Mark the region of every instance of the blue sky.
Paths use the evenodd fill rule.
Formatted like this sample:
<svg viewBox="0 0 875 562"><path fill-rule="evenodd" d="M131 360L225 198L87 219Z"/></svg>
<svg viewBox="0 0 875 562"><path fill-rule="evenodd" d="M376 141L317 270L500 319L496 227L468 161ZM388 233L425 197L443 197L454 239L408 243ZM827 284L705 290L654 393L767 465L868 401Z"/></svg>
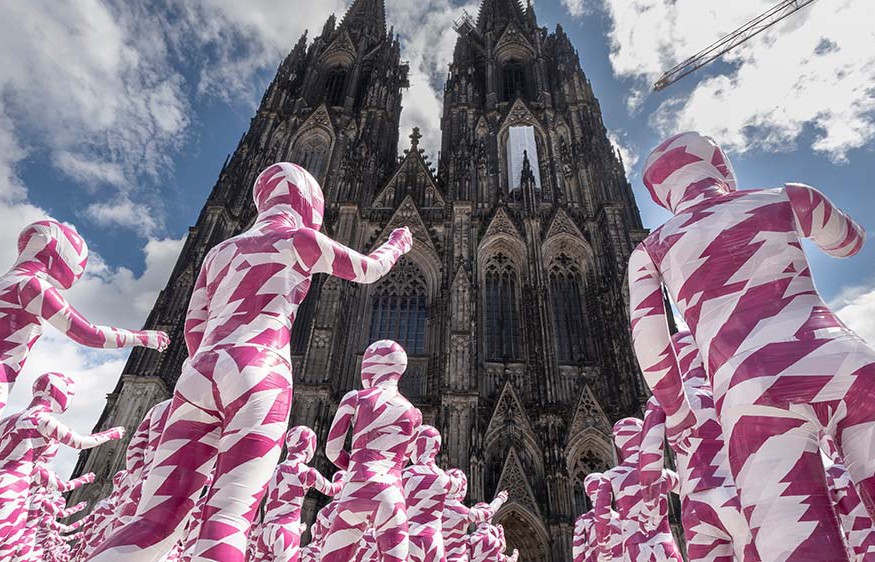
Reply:
<svg viewBox="0 0 875 562"><path fill-rule="evenodd" d="M14 257L14 237L23 225L46 214L76 224L93 249L90 273L69 297L96 321L136 328L143 321L171 268L189 226L193 224L227 154L234 149L277 65L307 27L314 38L329 13L342 14L348 2L288 0L157 0L153 1L85 0L74 3L14 0L0 4L0 238L0 261L9 265ZM663 71L774 4L775 0L741 0L731 3L688 0L534 0L540 24L552 30L560 22L579 51L584 69L601 103L605 123L625 159L646 226L657 227L666 215L650 202L640 182L639 168L648 150L668 133L694 128L713 135L728 148L742 187L770 187L797 180L818 187L871 231L875 230L873 139L875 135L875 15L864 0L821 0L727 56L660 93L650 93L649 85ZM405 140L412 125L423 128L423 147L436 152L439 136L440 91L455 39L451 24L464 8L476 16L478 2L387 0L388 22L401 34L403 57L410 61L412 86L405 94L401 138ZM27 400L29 380L38 372L64 367L80 377L80 397L66 418L80 431L88 431L121 370L126 353L84 351L54 336L39 345L24 380L12 396L16 406ZM854 328L875 342L875 242L855 258L839 262L811 252L817 287ZM62 470L69 470L73 455L58 460Z"/></svg>

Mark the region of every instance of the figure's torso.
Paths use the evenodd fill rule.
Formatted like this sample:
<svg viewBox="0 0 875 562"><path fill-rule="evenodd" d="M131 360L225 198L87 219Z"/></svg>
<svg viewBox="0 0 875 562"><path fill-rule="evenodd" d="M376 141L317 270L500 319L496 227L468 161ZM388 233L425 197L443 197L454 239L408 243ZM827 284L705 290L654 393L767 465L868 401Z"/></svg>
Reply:
<svg viewBox="0 0 875 562"><path fill-rule="evenodd" d="M433 465L413 465L403 469L402 478L407 508L408 519L411 533L419 533L426 529L439 533L441 532L442 520L449 484L449 478L443 470Z"/></svg>
<svg viewBox="0 0 875 562"><path fill-rule="evenodd" d="M300 523L303 502L306 495L313 482L311 474L311 468L304 463L287 461L278 466L269 485L268 494L263 520L265 524L296 525Z"/></svg>
<svg viewBox="0 0 875 562"><path fill-rule="evenodd" d="M421 422L421 413L405 398L395 390L389 390L379 387L375 387L359 391L357 397L358 408L355 414L349 471L351 477L358 479L390 474L400 478L400 472L408 458L407 454Z"/></svg>
<svg viewBox="0 0 875 562"><path fill-rule="evenodd" d="M21 370L29 352L43 332L43 328L40 318L26 311L21 302L21 288L33 278L13 271L0 278L0 383L7 382L14 382L18 374Z"/></svg>

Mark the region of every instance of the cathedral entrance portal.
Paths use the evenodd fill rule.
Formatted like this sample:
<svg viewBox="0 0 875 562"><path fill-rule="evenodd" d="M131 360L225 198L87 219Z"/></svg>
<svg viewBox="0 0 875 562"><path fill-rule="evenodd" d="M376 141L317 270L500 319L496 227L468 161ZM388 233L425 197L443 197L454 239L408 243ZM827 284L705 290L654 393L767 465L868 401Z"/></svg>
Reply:
<svg viewBox="0 0 875 562"><path fill-rule="evenodd" d="M539 519L521 507L511 504L500 511L494 522L504 527L507 544L505 554L510 555L514 549L519 549L519 562L549 562L549 545L547 533Z"/></svg>

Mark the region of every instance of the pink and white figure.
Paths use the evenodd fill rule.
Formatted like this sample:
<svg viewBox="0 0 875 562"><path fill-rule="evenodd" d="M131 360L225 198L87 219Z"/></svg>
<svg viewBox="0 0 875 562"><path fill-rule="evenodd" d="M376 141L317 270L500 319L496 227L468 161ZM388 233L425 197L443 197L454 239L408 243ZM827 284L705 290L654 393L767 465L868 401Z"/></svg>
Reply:
<svg viewBox="0 0 875 562"><path fill-rule="evenodd" d="M33 398L27 409L0 421L0 561L7 562L20 544L27 520L29 496L34 479L45 475L47 471L40 471L38 465L40 458L53 443L79 449L91 448L123 436L125 430L119 427L101 433L84 436L77 433L56 419L54 415L62 413L66 410L74 393L72 379L59 373L47 373L38 377L33 386Z"/></svg>
<svg viewBox="0 0 875 562"><path fill-rule="evenodd" d="M697 133L684 133L667 139L652 152L644 167L644 182L656 202L676 215L644 240L630 257L629 272L633 342L644 375L650 388L682 386L682 378L669 337L662 291L664 285L692 333L712 383L716 408L728 443L731 469L760 556L769 561L840 560L846 557L820 457L819 436L824 430L836 440L869 513L875 511L875 351L842 323L817 294L801 242L805 237L831 256L846 257L857 253L864 243L864 231L817 190L801 184L787 184L784 188L736 191L736 180L728 159L713 140ZM680 428L691 410L686 399L670 424Z"/></svg>
<svg viewBox="0 0 875 562"><path fill-rule="evenodd" d="M363 533L370 527L373 531L383 562L407 562L409 550L407 509L401 477L402 469L413 454L414 444L422 419L421 413L398 391L398 383L407 366L407 354L397 342L381 340L371 344L364 352L361 369L362 390L352 390L343 397L331 426L325 450L327 458L339 468L348 472L347 478L339 497L337 512L322 549L322 562L347 562L353 558ZM344 443L350 430L352 435L350 452L343 449Z"/></svg>
<svg viewBox="0 0 875 562"><path fill-rule="evenodd" d="M43 220L24 227L18 238L18 257L11 270L0 278L0 339L2 346L0 353L0 413L4 408L17 377L24 366L31 349L43 332L46 323L78 343L95 348L119 348L139 345L164 350L170 341L164 332L146 330L136 331L93 325L66 301L61 291L72 287L84 274L88 256L86 243L73 227L53 220Z"/></svg>
<svg viewBox="0 0 875 562"><path fill-rule="evenodd" d="M215 478L204 507L204 520L193 561L243 562L245 555L248 531L280 455L292 401L292 375L287 352L296 311L308 292L313 274L326 273L360 283L372 283L388 272L413 243L408 229L394 230L388 242L366 257L320 234L323 214L323 194L317 182L305 169L293 164L279 163L261 172L254 185L254 199L258 214L251 229L216 245L206 256L190 301L184 329L189 356L176 386L169 416L152 468L145 481L137 515L106 542L91 559L97 561L114 561L124 557L128 562L155 561L169 550L215 464Z"/></svg>
<svg viewBox="0 0 875 562"><path fill-rule="evenodd" d="M668 492L677 490L677 476L666 469L652 486L659 490L659 497L655 508L648 509L640 480L639 463L644 422L635 418L624 418L615 423L613 429L613 438L620 465L604 472L593 509L596 520L598 543L602 548L610 544L611 522L613 518L612 501L615 505L622 529L624 557L631 562L662 562L669 561L682 562L682 558L671 533L668 518Z"/></svg>
<svg viewBox="0 0 875 562"><path fill-rule="evenodd" d="M258 554L264 562L297 562L300 558L301 524L301 513L304 500L308 491L313 488L326 495L332 497L340 491L342 485L329 481L313 467L308 466L316 451L317 439L316 435L309 427L297 426L289 430L286 436L287 459L278 465L268 487L267 496L261 523L255 529Z"/></svg>
<svg viewBox="0 0 875 562"><path fill-rule="evenodd" d="M506 547L505 531L501 525L493 525L488 521L480 522L475 531L468 537L470 557L470 562L517 562L519 554L515 549L510 556L504 554ZM488 504L478 504L479 509L486 509Z"/></svg>
<svg viewBox="0 0 875 562"><path fill-rule="evenodd" d="M607 527L600 532L595 526L604 522L596 518L595 510L592 509L578 517L575 523L572 547L573 562L623 562L623 533L617 513L611 510ZM598 499L598 493L603 482L609 486L602 473L590 473L584 479L584 489L594 507ZM604 542L599 542L600 536Z"/></svg>
<svg viewBox="0 0 875 562"><path fill-rule="evenodd" d="M445 471L450 480L450 488L445 502L442 520L442 530L446 558L447 562L466 562L470 559L469 554L468 527L472 524L478 524L491 521L495 514L508 499L508 492L503 490L488 504L478 504L470 508L464 504L468 485L467 475L461 470L457 468L451 468Z"/></svg>
<svg viewBox="0 0 875 562"><path fill-rule="evenodd" d="M725 562L739 561L758 562L759 558L751 541L751 533L742 511L730 469L728 453L714 403L713 392L693 337L689 332L680 332L672 336L672 343L683 380L681 388L655 386L653 397L648 401L644 433L652 443L644 444L639 463L645 499L651 501L657 498L648 496L649 486L659 478L664 468L662 449L665 433L662 429L666 419L677 419L672 409L686 397L695 416L694 424L685 427L672 427L669 421L669 433L676 437L670 442L675 453L676 468L680 483L682 519L687 545L687 553L690 561ZM670 404L668 412L662 403Z"/></svg>
<svg viewBox="0 0 875 562"><path fill-rule="evenodd" d="M318 562L321 557L321 551L322 547L336 515L339 501L339 494L333 497L323 508L318 511L314 522L310 529L311 538L309 543L301 549L301 558L302 562ZM337 470L332 479L332 485L339 486L342 490L347 474L344 470Z"/></svg>
<svg viewBox="0 0 875 562"><path fill-rule="evenodd" d="M834 505L847 541L850 551L851 559L856 562L867 560L875 560L875 526L864 506L857 491L852 482L839 452L833 440L825 436L822 441L822 449L831 461L825 467L827 480Z"/></svg>
<svg viewBox="0 0 875 562"><path fill-rule="evenodd" d="M441 435L437 429L429 425L421 425L414 446L414 452L411 460L412 464L403 470L402 477L407 508L410 543L409 562L445 562L446 558L444 540L442 532L442 519L448 493L451 491L450 478L435 462L441 447Z"/></svg>

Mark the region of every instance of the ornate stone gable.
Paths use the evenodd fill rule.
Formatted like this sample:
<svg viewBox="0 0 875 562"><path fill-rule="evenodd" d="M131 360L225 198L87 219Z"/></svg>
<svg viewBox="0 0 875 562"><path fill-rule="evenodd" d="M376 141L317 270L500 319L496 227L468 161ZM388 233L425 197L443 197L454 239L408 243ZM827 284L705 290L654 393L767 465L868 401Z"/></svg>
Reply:
<svg viewBox="0 0 875 562"><path fill-rule="evenodd" d="M342 29L341 31L331 44L324 50L320 58L323 63L331 65L334 64L351 64L355 59L356 47L351 37L346 29Z"/></svg>
<svg viewBox="0 0 875 562"><path fill-rule="evenodd" d="M426 201L415 201L418 205L443 208L447 204L428 165L419 150L409 150L393 175L376 197L372 203L372 207L390 207L394 204L393 200L397 195L399 190L403 192L410 187L405 180L411 172L426 184L423 194ZM431 205L426 205L427 201L431 202Z"/></svg>
<svg viewBox="0 0 875 562"><path fill-rule="evenodd" d="M529 481L527 477L515 448L511 447L506 458L496 490L508 490L509 503L515 503L521 505L532 513L540 516L540 510L536 501Z"/></svg>
<svg viewBox="0 0 875 562"><path fill-rule="evenodd" d="M501 125L502 129L508 126L521 125L531 125L540 124L539 120L524 101L518 98L509 109Z"/></svg>
<svg viewBox="0 0 875 562"><path fill-rule="evenodd" d="M585 384L581 392L568 432L569 438L576 436L589 429L595 429L601 432L607 436L611 435L612 428L608 418L600 406L596 397L589 385Z"/></svg>
<svg viewBox="0 0 875 562"><path fill-rule="evenodd" d="M406 226L410 229L416 243L424 243L433 253L435 257L438 255L436 246L427 229L416 205L411 196L407 195L375 240L374 246L382 243L395 228L400 228Z"/></svg>
<svg viewBox="0 0 875 562"><path fill-rule="evenodd" d="M330 134L332 138L336 137L332 121L326 105L324 101L302 122L296 134L296 137L300 136L313 128L319 128L323 129Z"/></svg>
<svg viewBox="0 0 875 562"><path fill-rule="evenodd" d="M524 408L512 384L508 381L504 386L497 401L491 418L484 434L484 443L489 443L497 439L511 427L525 440L531 440L532 445L537 449L537 442L533 428Z"/></svg>
<svg viewBox="0 0 875 562"><path fill-rule="evenodd" d="M484 234L483 241L493 236L504 235L516 238L521 239L521 235L519 230L516 226L504 207L499 207Z"/></svg>
<svg viewBox="0 0 875 562"><path fill-rule="evenodd" d="M545 235L544 240L550 239L554 236L565 234L585 241L585 236L565 210L560 207L555 214Z"/></svg>
<svg viewBox="0 0 875 562"><path fill-rule="evenodd" d="M524 33L511 21L504 31L495 46L494 51L496 58L501 61L514 57L521 58L525 58L535 55L535 49Z"/></svg>

